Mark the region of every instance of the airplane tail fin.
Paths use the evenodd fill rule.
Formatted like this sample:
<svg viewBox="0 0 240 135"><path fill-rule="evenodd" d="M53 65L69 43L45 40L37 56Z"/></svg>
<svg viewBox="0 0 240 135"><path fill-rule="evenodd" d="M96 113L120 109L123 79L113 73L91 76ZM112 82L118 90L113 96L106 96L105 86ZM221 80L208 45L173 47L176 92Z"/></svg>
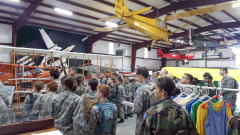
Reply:
<svg viewBox="0 0 240 135"><path fill-rule="evenodd" d="M129 11L126 5L124 0L116 0L115 3L115 11L117 16L122 19L124 15L125 14L129 12Z"/></svg>
<svg viewBox="0 0 240 135"><path fill-rule="evenodd" d="M157 52L157 56L160 57L163 55L162 49L158 49Z"/></svg>

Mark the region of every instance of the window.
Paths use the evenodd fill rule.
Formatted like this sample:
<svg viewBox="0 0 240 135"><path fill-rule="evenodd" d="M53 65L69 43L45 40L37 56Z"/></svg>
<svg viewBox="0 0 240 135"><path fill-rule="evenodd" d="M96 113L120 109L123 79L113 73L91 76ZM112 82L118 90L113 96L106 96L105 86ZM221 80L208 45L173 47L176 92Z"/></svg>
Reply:
<svg viewBox="0 0 240 135"><path fill-rule="evenodd" d="M109 42L109 54L114 54L114 42Z"/></svg>

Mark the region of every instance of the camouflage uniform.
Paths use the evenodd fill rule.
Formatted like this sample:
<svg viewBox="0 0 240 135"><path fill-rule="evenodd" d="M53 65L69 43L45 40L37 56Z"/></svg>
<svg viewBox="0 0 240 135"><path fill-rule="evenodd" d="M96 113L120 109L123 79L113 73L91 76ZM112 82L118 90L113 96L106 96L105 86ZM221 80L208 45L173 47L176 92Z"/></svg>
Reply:
<svg viewBox="0 0 240 135"><path fill-rule="evenodd" d="M63 91L62 89L62 85L60 80L54 80L57 82L58 86L56 93L59 94Z"/></svg>
<svg viewBox="0 0 240 135"><path fill-rule="evenodd" d="M88 129L88 135L116 135L116 131L117 117L117 109L116 107L114 113L113 126L113 132L110 134L101 134L99 133L100 129L100 125L103 123L103 119L102 114L97 106L96 105L91 109L90 120L89 118ZM105 104L109 104L109 101L107 100L103 101L100 101L100 103Z"/></svg>
<svg viewBox="0 0 240 135"><path fill-rule="evenodd" d="M10 124L11 122L11 118L12 120L10 110L8 108L4 99L0 96L0 125L5 124Z"/></svg>
<svg viewBox="0 0 240 135"><path fill-rule="evenodd" d="M32 92L33 98L31 101L31 96L29 95L27 95L24 101L23 106L23 110L22 115L24 120L32 120L35 118L31 115L32 111L32 110L37 99L39 99L37 98L43 95L39 92L34 92L33 94ZM35 102L31 102L34 100Z"/></svg>
<svg viewBox="0 0 240 135"><path fill-rule="evenodd" d="M138 89L137 96L135 98L133 103L134 103L133 113L136 113L137 115L137 121L136 126L135 135L139 135L140 130L142 122L143 122L143 115L147 109L149 109L151 105L150 104L154 101L149 101L153 98L153 94L152 92L154 88L154 83L148 80L143 83L142 84Z"/></svg>
<svg viewBox="0 0 240 135"><path fill-rule="evenodd" d="M84 85L83 85L79 87L78 85L77 89L75 93L80 96L83 96L81 95L85 94L85 89Z"/></svg>
<svg viewBox="0 0 240 135"><path fill-rule="evenodd" d="M101 84L107 84L106 80L107 82L107 78L103 78L105 79L100 79Z"/></svg>
<svg viewBox="0 0 240 135"><path fill-rule="evenodd" d="M73 121L74 125L73 124L74 128L74 132L78 134L75 135L83 135L87 134L87 123L84 117L85 108L84 107L85 102L84 101L84 95L82 95L80 101L79 101L77 106L76 108L76 112L78 112L78 113ZM92 91L90 91L86 94L88 98L92 99L96 98L96 92Z"/></svg>
<svg viewBox="0 0 240 135"><path fill-rule="evenodd" d="M118 99L120 96L118 90L118 86L116 84L110 85L109 83L109 86L111 90L110 94L109 94L108 98L109 102L111 102L115 104L116 105L118 103L119 99ZM112 95L111 91L112 92L112 91L116 91L116 95Z"/></svg>
<svg viewBox="0 0 240 135"><path fill-rule="evenodd" d="M53 117L55 117L55 122L54 120L55 126L58 130L59 130L65 135L73 135L75 130L74 128L74 124L73 122L75 118L76 120L76 115L79 113L76 108L79 103L81 98L77 95L69 90L65 90L61 93L56 95L53 99L52 108L53 106Z"/></svg>
<svg viewBox="0 0 240 135"><path fill-rule="evenodd" d="M221 81L221 87L224 88L237 89L238 87L238 85L234 78L230 77L232 76L226 75ZM225 99L232 103L232 105L236 107L236 104L237 96L236 92L232 91L225 91L227 92L223 92L223 95ZM233 106L231 109L232 113L234 113L235 109Z"/></svg>
<svg viewBox="0 0 240 135"><path fill-rule="evenodd" d="M170 99L166 99L161 101L160 102L160 103L155 106L150 108L144 115L144 119L140 132L141 135L191 135L198 135L197 131L193 122L187 112L180 106L174 102Z"/></svg>
<svg viewBox="0 0 240 135"><path fill-rule="evenodd" d="M138 92L138 89L142 84L139 82L135 82L134 87L134 96L135 98Z"/></svg>
<svg viewBox="0 0 240 135"><path fill-rule="evenodd" d="M120 119L124 119L125 117L124 118L125 111L124 106L121 102L126 100L126 93L124 88L123 85L119 85L118 87L119 99L118 97L119 100L117 104L118 112L118 116L119 114Z"/></svg>
<svg viewBox="0 0 240 135"><path fill-rule="evenodd" d="M131 83L126 84L126 82L124 86L126 93L126 95L131 97L130 98L126 98L126 101L131 102L133 101L133 97L134 93L133 87ZM131 109L128 105L127 107L127 114L130 114L131 113Z"/></svg>
<svg viewBox="0 0 240 135"><path fill-rule="evenodd" d="M53 98L56 94L56 92L48 91L47 94L41 96L40 95L36 101L35 100L33 111L32 109L32 114L35 119L43 119L50 118L54 117L52 115L52 104Z"/></svg>

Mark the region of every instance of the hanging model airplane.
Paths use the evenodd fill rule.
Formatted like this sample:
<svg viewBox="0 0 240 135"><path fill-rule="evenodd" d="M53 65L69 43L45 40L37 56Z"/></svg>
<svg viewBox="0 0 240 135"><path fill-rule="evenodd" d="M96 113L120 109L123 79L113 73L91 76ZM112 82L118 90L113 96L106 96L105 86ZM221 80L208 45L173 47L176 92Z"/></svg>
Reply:
<svg viewBox="0 0 240 135"><path fill-rule="evenodd" d="M164 54L161 49L158 49L157 52L157 57L167 58L174 59L178 59L182 60L182 64L185 65L185 64L189 64L190 63L186 60L189 60L193 58L195 56L192 54L184 54L184 55L177 53Z"/></svg>
<svg viewBox="0 0 240 135"><path fill-rule="evenodd" d="M116 15L101 19L99 20L101 21L105 21L118 18L122 19L122 20L127 23L122 25L111 27L107 27L95 29L93 30L96 31L105 32L110 31L119 30L123 28L132 28L140 32L145 35L149 38L152 39L151 47L154 47L153 46L157 40L163 40L167 42L171 45L172 45L169 40L169 35L171 35L182 29L182 28L187 26L191 24L184 25L183 27L182 27L170 33L168 29L167 28L166 22L169 21L188 17L198 15L204 14L212 12L219 11L231 8L239 7L239 1L232 1L220 4L214 5L208 6L210 7L201 8L194 10L176 14L167 16L165 17L164 21L160 20L159 18L153 19L138 15L150 10L153 7L149 7L137 10L131 11L129 11L126 5L124 0L116 0L115 3L115 9Z"/></svg>

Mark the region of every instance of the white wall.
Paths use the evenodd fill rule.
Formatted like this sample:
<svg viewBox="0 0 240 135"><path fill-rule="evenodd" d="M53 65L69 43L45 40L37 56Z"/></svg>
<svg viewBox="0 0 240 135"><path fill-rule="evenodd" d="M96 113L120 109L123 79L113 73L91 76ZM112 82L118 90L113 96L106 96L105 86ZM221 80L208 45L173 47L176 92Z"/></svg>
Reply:
<svg viewBox="0 0 240 135"><path fill-rule="evenodd" d="M0 45L2 45L1 43L12 43L12 25L4 24L2 24L0 23ZM0 54L0 62L9 63L10 63L10 54Z"/></svg>
<svg viewBox="0 0 240 135"><path fill-rule="evenodd" d="M214 50L211 50L207 53L209 60L207 60L207 66L208 68L219 67L231 67L231 68L235 67L235 60L237 59L233 59L232 62L228 59L219 59L220 58L217 56L211 56L209 55L214 55ZM182 61L178 61L178 65L176 64L176 60L167 60L167 66L172 67L205 67L205 60L193 60L196 59L202 59L202 51L196 51L195 54L194 58L191 60L189 60L189 65L182 65ZM220 52L220 50L223 54L223 58L235 57L234 56L234 54L233 54L231 49L221 49L217 52ZM214 60L212 60L210 59L213 58L219 58ZM194 52L190 52L193 54L194 54Z"/></svg>
<svg viewBox="0 0 240 135"><path fill-rule="evenodd" d="M139 66L143 67L142 66L146 67L150 69L159 69L161 63L161 59L157 57L157 51L156 49L152 49L148 54L148 58L150 59L142 59L140 58L144 58L144 48L137 50L137 57L140 57L136 59L135 69ZM127 50L127 52L126 56L130 56L128 57L124 57L123 62L123 67L125 71L130 71L131 69L131 45L122 44L121 43L119 47L117 42L114 45L114 55L116 54L116 50L125 49ZM95 53L109 54L109 42L100 40L95 43L94 43L92 52ZM113 61L113 65L121 70L122 68L122 59L114 59ZM110 61L108 60L103 60L101 61L102 66L109 66ZM98 60L93 60L92 63L93 65L97 65L97 61ZM158 59L156 60L151 60L153 59ZM98 63L99 65L100 63L100 62Z"/></svg>

